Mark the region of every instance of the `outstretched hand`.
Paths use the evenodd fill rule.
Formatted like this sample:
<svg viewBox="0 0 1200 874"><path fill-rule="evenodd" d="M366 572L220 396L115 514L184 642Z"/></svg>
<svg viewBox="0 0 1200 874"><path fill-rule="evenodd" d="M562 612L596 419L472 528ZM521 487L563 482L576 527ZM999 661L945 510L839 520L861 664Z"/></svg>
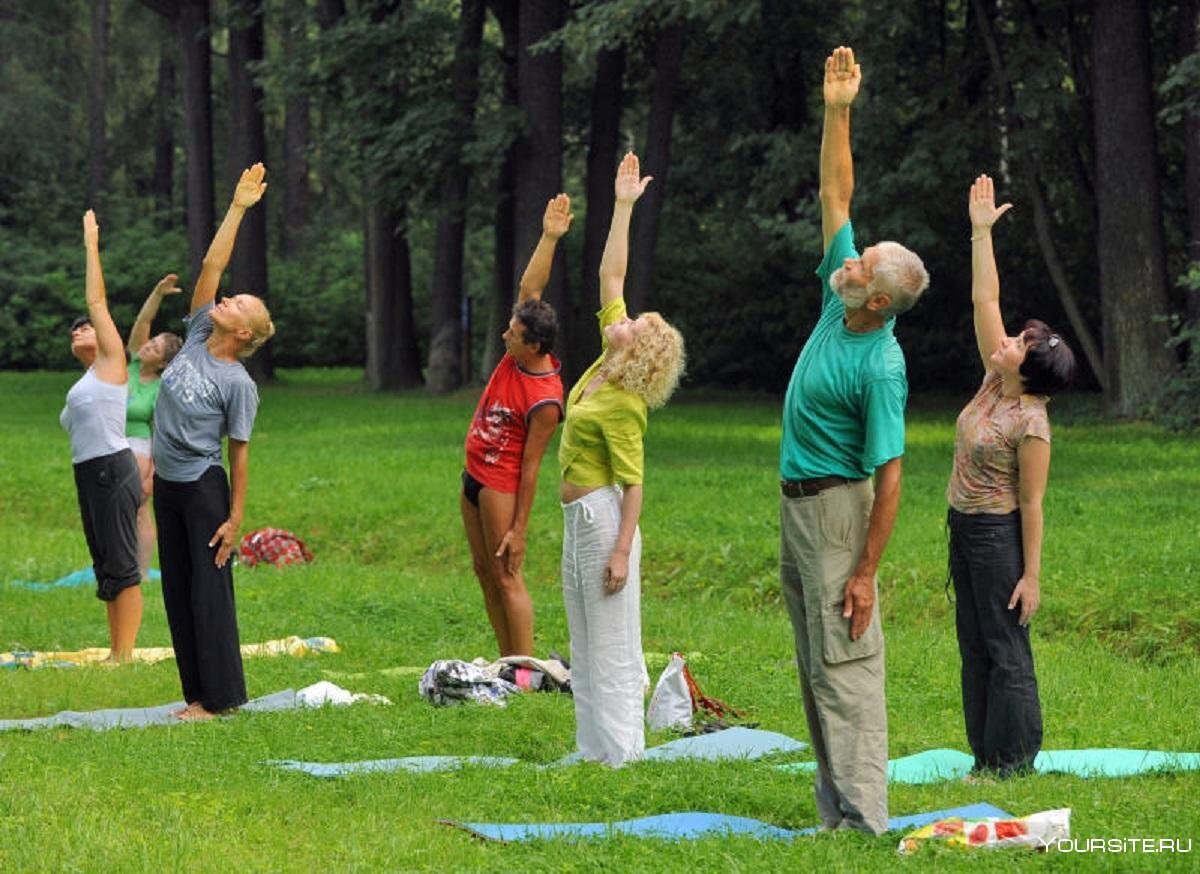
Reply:
<svg viewBox="0 0 1200 874"><path fill-rule="evenodd" d="M994 182L989 176L981 174L972 184L969 195L969 215L973 230L984 231L989 230L996 221L1012 207L1012 203L1006 203L997 208L994 201Z"/></svg>
<svg viewBox="0 0 1200 874"><path fill-rule="evenodd" d="M557 240L566 234L574 217L570 211L570 197L563 192L548 201L543 219L543 234L552 239Z"/></svg>
<svg viewBox="0 0 1200 874"><path fill-rule="evenodd" d="M265 192L267 185L263 180L265 176L265 166L260 162L243 171L235 189L233 200L234 205L246 208L254 206L261 198Z"/></svg>
<svg viewBox="0 0 1200 874"><path fill-rule="evenodd" d="M649 176L641 177L638 157L632 152L627 152L618 168L615 184L615 194L617 203L634 203L643 193L653 177Z"/></svg>
<svg viewBox="0 0 1200 874"><path fill-rule="evenodd" d="M823 93L826 106L832 108L845 108L850 106L857 95L861 82L861 69L854 59L853 49L839 45L826 60Z"/></svg>
<svg viewBox="0 0 1200 874"><path fill-rule="evenodd" d="M99 233L99 228L97 220L93 210L89 209L84 215L82 221L85 248L98 247Z"/></svg>
<svg viewBox="0 0 1200 874"><path fill-rule="evenodd" d="M176 274L171 273L164 276L155 286L152 293L159 296L178 294L182 292L182 288L177 286L178 278Z"/></svg>

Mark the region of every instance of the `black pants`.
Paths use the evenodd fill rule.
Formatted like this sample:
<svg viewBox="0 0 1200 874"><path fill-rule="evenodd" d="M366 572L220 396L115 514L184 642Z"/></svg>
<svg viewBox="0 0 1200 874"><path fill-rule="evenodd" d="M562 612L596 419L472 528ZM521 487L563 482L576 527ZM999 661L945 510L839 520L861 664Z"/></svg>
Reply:
<svg viewBox="0 0 1200 874"><path fill-rule="evenodd" d="M1029 768L1041 747L1043 726L1028 627L1019 625L1020 606L1007 610L1012 592L1023 573L1022 535L1019 510L1008 514L963 514L951 508L948 513L950 570L956 597L956 628L961 658L962 697L967 737L975 759L975 770L990 769L1006 774Z"/></svg>
<svg viewBox="0 0 1200 874"><path fill-rule="evenodd" d="M127 449L73 465L82 523L97 583L97 597L107 602L114 601L121 591L139 584L141 577L138 559L137 513L142 497L140 474L132 452Z"/></svg>
<svg viewBox="0 0 1200 874"><path fill-rule="evenodd" d="M230 509L230 490L223 467L211 466L196 482L180 483L154 477L154 508L157 525L163 596L184 698L189 703L199 702L211 713L242 705L247 700L234 601L232 562L221 568L215 566L216 547L207 546L216 531L228 517Z"/></svg>

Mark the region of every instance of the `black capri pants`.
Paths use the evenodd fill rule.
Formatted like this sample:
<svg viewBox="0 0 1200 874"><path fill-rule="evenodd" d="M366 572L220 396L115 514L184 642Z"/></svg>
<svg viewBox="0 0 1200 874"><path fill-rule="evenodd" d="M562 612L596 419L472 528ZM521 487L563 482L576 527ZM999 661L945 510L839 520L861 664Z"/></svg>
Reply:
<svg viewBox="0 0 1200 874"><path fill-rule="evenodd" d="M952 508L948 512L949 566L956 598L956 627L961 659L962 698L967 738L975 759L974 770L990 769L1005 775L1031 768L1042 743L1043 723L1028 626L1019 625L1020 608L1007 609L1012 592L1024 572L1020 511L1003 514L964 514Z"/></svg>
<svg viewBox="0 0 1200 874"><path fill-rule="evenodd" d="M122 591L139 584L141 576L138 559L137 512L142 499L140 474L131 450L125 449L114 453L87 460L74 465L74 475L82 523L97 583L97 597L107 602L113 602Z"/></svg>
<svg viewBox="0 0 1200 874"><path fill-rule="evenodd" d="M195 482L173 482L154 476L154 502L164 602L185 702L198 703L214 714L244 704L247 699L235 608L231 560L222 568L215 565L216 548L207 545L221 524L229 518L230 492L224 468L214 464Z"/></svg>

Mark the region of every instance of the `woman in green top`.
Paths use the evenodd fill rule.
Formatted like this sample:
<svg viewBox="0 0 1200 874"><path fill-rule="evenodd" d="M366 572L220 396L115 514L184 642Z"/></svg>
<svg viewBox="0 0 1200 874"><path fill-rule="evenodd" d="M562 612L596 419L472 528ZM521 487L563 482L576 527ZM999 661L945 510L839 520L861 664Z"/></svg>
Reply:
<svg viewBox="0 0 1200 874"><path fill-rule="evenodd" d="M137 516L139 565L143 582L147 581L149 566L156 540L154 518L149 509L149 499L152 492L154 467L151 455L151 441L154 408L160 385L162 372L183 345L177 334L166 332L150 337L152 323L165 296L181 293L182 289L176 286L178 276L168 273L156 285L144 303L130 333L126 349L131 357L128 380L129 393L126 414L126 435L138 466L142 485L142 499Z"/></svg>
<svg viewBox="0 0 1200 874"><path fill-rule="evenodd" d="M652 179L640 177L637 156L626 154L617 172L613 217L600 268L602 354L570 391L560 446L561 498L564 513L563 584L571 641L572 689L577 723L576 742L583 758L617 767L642 757L644 746L642 706L646 678L640 636L640 534L638 527L643 497L643 443L648 409L663 406L676 388L684 363L683 337L655 312L629 319L622 294L627 263L629 226L633 205Z"/></svg>

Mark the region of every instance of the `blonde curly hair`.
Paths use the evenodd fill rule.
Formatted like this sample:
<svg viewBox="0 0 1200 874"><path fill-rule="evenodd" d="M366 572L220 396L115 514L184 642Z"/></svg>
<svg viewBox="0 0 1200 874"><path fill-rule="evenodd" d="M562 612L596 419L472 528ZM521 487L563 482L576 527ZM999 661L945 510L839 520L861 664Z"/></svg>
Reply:
<svg viewBox="0 0 1200 874"><path fill-rule="evenodd" d="M632 344L622 349L609 351L609 359L605 366L609 381L643 398L649 408L654 409L664 406L677 387L686 363L683 336L657 312L642 313L646 326L636 334Z"/></svg>

